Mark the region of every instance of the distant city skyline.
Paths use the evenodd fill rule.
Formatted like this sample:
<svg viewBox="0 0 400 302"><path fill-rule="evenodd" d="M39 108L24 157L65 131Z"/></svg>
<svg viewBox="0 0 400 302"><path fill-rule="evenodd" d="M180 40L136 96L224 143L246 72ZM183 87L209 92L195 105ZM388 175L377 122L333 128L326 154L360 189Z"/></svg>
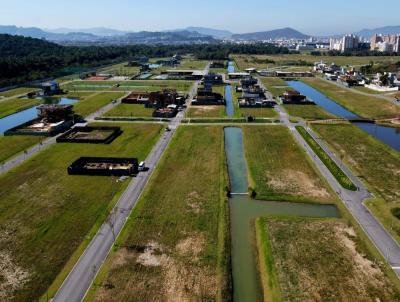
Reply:
<svg viewBox="0 0 400 302"><path fill-rule="evenodd" d="M29 1L18 0L10 1L0 0L1 10L1 25L13 25L27 27L39 27L45 29L70 28L74 29L103 27L127 31L140 31L144 30L153 31L169 30L194 26L228 30L235 33L241 33L270 30L278 28L290 27L311 35L322 35L341 34L355 32L365 28L373 28L391 25L400 25L398 13L400 9L400 0L388 0L383 2L369 0L359 1L338 0L327 3L319 3L313 0L304 0L300 1L286 0L275 1L255 0L250 2L221 0L216 1L206 0L195 2L184 0L157 0L142 2L123 0L108 1L100 0L88 0L84 1L72 0L62 2L53 0Z"/></svg>

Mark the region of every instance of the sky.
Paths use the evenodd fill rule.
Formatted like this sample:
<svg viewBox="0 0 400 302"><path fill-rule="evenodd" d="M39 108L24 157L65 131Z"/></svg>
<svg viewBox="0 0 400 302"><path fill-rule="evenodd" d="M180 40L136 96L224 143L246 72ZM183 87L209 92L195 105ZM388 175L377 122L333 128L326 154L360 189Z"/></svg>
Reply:
<svg viewBox="0 0 400 302"><path fill-rule="evenodd" d="M12 25L53 29L62 27L76 29L98 27L104 27L130 31L137 31L146 30L151 31L175 29L190 26L198 26L229 30L235 33L251 32L269 30L285 27L291 27L307 34L314 35L323 35L347 33L353 32L366 28L373 28L390 25L400 25L400 0L336 0L332 1L318 0L252 0L248 1L236 0L98 0L0 0L0 25Z"/></svg>

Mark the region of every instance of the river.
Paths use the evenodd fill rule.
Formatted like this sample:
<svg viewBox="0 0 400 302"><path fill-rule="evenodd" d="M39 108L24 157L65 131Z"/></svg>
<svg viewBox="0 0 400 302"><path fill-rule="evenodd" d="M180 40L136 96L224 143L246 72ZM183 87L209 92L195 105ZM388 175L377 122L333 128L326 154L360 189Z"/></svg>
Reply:
<svg viewBox="0 0 400 302"><path fill-rule="evenodd" d="M287 81L288 85L298 91L305 96L323 108L327 111L339 117L346 119L360 119L360 117L354 113L348 110L334 101L310 86L300 81ZM396 128L388 127L376 124L359 122L353 122L354 125L365 131L387 145L400 152L400 129Z"/></svg>

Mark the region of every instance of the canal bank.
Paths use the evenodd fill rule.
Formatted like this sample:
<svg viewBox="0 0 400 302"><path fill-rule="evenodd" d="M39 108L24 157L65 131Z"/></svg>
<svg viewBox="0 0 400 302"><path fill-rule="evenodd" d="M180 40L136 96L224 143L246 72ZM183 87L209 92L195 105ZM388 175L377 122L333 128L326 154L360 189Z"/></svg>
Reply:
<svg viewBox="0 0 400 302"><path fill-rule="evenodd" d="M347 120L353 120L362 119L362 118L338 104L334 101L326 96L315 89L304 83L299 81L287 81L288 85L298 91L330 113ZM373 136L385 144L398 151L400 151L400 130L396 128L389 127L373 123L355 122L351 122L357 127Z"/></svg>
<svg viewBox="0 0 400 302"><path fill-rule="evenodd" d="M283 202L263 201L251 199L247 193L248 188L247 169L247 165L244 153L243 136L242 128L232 127L228 127L224 129L225 143L225 148L229 177L230 181L231 197L229 201L230 209L231 233L231 248L233 291L233 295L234 301L262 301L262 288L258 270L256 245L254 225L255 219L261 216L287 216L322 217L341 217L338 209L333 205L324 205Z"/></svg>

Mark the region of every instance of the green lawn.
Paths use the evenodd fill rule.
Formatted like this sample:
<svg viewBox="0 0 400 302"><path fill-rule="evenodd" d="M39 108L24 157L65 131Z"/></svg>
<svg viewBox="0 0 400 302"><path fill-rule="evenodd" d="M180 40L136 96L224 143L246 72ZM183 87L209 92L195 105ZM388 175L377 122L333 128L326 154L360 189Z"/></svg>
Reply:
<svg viewBox="0 0 400 302"><path fill-rule="evenodd" d="M335 199L331 191L326 183L320 176L305 153L296 143L289 131L285 126L249 126L243 127L244 133L245 151L250 173L250 186L257 192L257 199L274 200L304 201L332 203Z"/></svg>
<svg viewBox="0 0 400 302"><path fill-rule="evenodd" d="M128 62L125 62L121 63L106 67L99 70L97 71L100 73L112 74L116 76L133 76L139 73L140 71L140 67L131 67L125 66L129 63Z"/></svg>
<svg viewBox="0 0 400 302"><path fill-rule="evenodd" d="M108 104L114 99L118 99L124 95L124 93L120 92L107 92L103 93L99 92L101 93L94 94L79 101L78 103L74 104L74 111L78 114L84 117L85 117Z"/></svg>
<svg viewBox="0 0 400 302"><path fill-rule="evenodd" d="M181 64L177 66L177 69L190 69L203 70L206 66L208 62L207 60L186 59L185 59L181 61Z"/></svg>
<svg viewBox="0 0 400 302"><path fill-rule="evenodd" d="M66 85L62 88L69 91L124 91L128 90L131 91L135 90L154 91L165 89L175 89L181 92L188 92L193 84L193 81L184 81L162 80L144 80L122 81L83 81L79 80ZM95 86L98 85L102 87L87 87L87 85L91 85ZM120 84L120 87L111 87L116 84ZM128 86L138 86L136 87L126 87Z"/></svg>
<svg viewBox="0 0 400 302"><path fill-rule="evenodd" d="M325 165L340 184L344 188L350 190L355 191L358 189L347 176L335 162L331 158L305 129L301 126L296 126L297 130L303 138L316 154Z"/></svg>
<svg viewBox="0 0 400 302"><path fill-rule="evenodd" d="M400 115L400 107L388 101L372 96L368 96L353 92L351 90L344 87L340 87L327 81L317 78L305 78L301 81L311 86L346 108L351 111L362 117L367 118L379 119L380 118L392 118Z"/></svg>
<svg viewBox="0 0 400 302"><path fill-rule="evenodd" d="M384 92L380 92L363 86L356 86L352 88L352 89L363 92L370 94L384 94Z"/></svg>
<svg viewBox="0 0 400 302"><path fill-rule="evenodd" d="M21 152L39 142L44 139L44 137L36 136L0 136L0 163L1 163L13 156Z"/></svg>
<svg viewBox="0 0 400 302"><path fill-rule="evenodd" d="M264 286L267 290L266 295L276 301L366 301L398 301L400 292L386 273L386 268L373 257L355 230L344 221L335 219L318 219L296 218L289 219L277 218L265 218L257 220L257 232L264 244L263 254L268 265L263 272L269 278L263 278Z"/></svg>
<svg viewBox="0 0 400 302"><path fill-rule="evenodd" d="M152 117L152 112L153 114L154 109L150 108L144 108L146 107L142 104L119 104L119 105L115 107L111 110L105 113L105 116L112 117Z"/></svg>
<svg viewBox="0 0 400 302"><path fill-rule="evenodd" d="M283 94L283 92L287 91L288 90L294 90L288 86L287 85L286 81L280 78L276 77L260 77L261 80L263 84L264 84L268 91L270 91L273 96L277 97Z"/></svg>
<svg viewBox="0 0 400 302"><path fill-rule="evenodd" d="M127 185L128 181L116 182L117 178L111 177L81 176L68 176L67 166L81 156L103 156L136 157L140 160L144 159L162 132L163 125L135 124L120 124L124 133L109 145L77 144L56 144L38 154L11 171L0 177L0 200L0 251L2 259L7 256L10 260L4 269L8 271L19 271L15 278L15 288L1 288L11 301L35 301L42 295L60 272L71 256L84 240L90 239L96 229L106 217L114 202L113 198Z"/></svg>
<svg viewBox="0 0 400 302"><path fill-rule="evenodd" d="M0 118L4 117L29 108L40 104L42 100L32 99L22 99L16 98L18 99L11 99L4 101L0 101Z"/></svg>
<svg viewBox="0 0 400 302"><path fill-rule="evenodd" d="M289 105L284 105L285 110L287 111L290 116L293 116L302 118L306 120L311 120L330 119L334 119L338 118L335 115L331 114L318 105L297 105L287 104Z"/></svg>
<svg viewBox="0 0 400 302"><path fill-rule="evenodd" d="M313 124L313 129L315 129L321 137L327 141L336 154L342 157L347 165L365 182L375 195L377 199L372 200L369 204L378 218L397 239L400 243L400 221L390 213L391 208L400 207L400 180L399 176L400 166L400 154L360 129L352 125L321 125Z"/></svg>
<svg viewBox="0 0 400 302"><path fill-rule="evenodd" d="M36 88L28 87L20 87L22 88L17 88L0 92L0 96L7 97L12 97L18 95L26 94L29 92L35 91L37 90ZM1 97L0 99L1 101Z"/></svg>
<svg viewBox="0 0 400 302"><path fill-rule="evenodd" d="M277 118L278 116L277 112L272 108L240 108L240 115L243 116L263 117L264 118Z"/></svg>
<svg viewBox="0 0 400 302"><path fill-rule="evenodd" d="M223 194L226 181L226 171L223 148L223 127L199 127L185 126L178 129L176 135L168 148L121 236L118 245L107 260L98 280L90 292L87 301L209 301L228 299L229 292L225 291L229 276L226 264L228 258L226 237L229 232L226 222L227 201Z"/></svg>

